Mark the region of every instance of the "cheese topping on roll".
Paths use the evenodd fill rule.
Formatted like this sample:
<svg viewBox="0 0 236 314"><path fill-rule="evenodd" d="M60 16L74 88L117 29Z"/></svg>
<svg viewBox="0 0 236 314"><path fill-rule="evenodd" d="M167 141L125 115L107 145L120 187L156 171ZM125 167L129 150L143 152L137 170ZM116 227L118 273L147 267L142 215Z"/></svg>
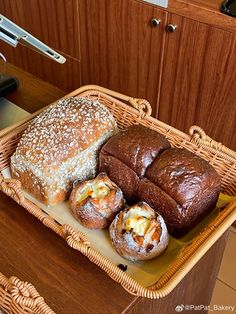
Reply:
<svg viewBox="0 0 236 314"><path fill-rule="evenodd" d="M126 221L125 222L125 227L126 231L130 231L132 229L134 233L138 235L139 236L144 236L147 230L150 225L150 221L151 217L150 213L143 211L142 208L137 206L138 207L133 207L129 210L125 216Z"/></svg>
<svg viewBox="0 0 236 314"><path fill-rule="evenodd" d="M80 203L89 197L94 198L103 198L109 194L111 189L110 188L105 182L95 182L94 180L94 183L88 182L80 192L81 193L77 193L76 199L78 203Z"/></svg>
<svg viewBox="0 0 236 314"><path fill-rule="evenodd" d="M157 213L145 202L141 202L137 204L125 209L118 214L110 226L110 234L113 245L118 253L125 258L135 261L136 260L149 260L161 254L166 248L168 244L169 235L163 218Z"/></svg>
<svg viewBox="0 0 236 314"><path fill-rule="evenodd" d="M110 225L111 221L114 219L115 213L121 210L124 206L125 200L124 202L123 194L119 187L110 180L106 173L100 173L96 178L82 182L77 183L71 193L70 198L70 206L75 217L84 226L88 228L95 229L105 228Z"/></svg>
<svg viewBox="0 0 236 314"><path fill-rule="evenodd" d="M123 219L124 219L123 228L126 232L131 232L134 241L139 245L147 245L153 241L159 241L161 234L161 228L160 223L157 223L155 215L153 211L149 206L145 206L142 202L138 204L142 204L143 207L135 205L130 208L124 216ZM147 248L150 249L150 244Z"/></svg>

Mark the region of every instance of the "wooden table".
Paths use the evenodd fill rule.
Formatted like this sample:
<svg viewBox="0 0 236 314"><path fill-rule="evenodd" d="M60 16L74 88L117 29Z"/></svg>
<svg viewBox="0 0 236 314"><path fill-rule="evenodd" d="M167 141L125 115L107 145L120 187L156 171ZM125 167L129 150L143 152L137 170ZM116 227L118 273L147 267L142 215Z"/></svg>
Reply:
<svg viewBox="0 0 236 314"><path fill-rule="evenodd" d="M155 300L150 300L134 296L125 291L122 287L111 279L101 270L89 261L83 255L69 247L66 242L42 224L25 210L4 194L0 192L0 271L8 277L14 275L25 281L31 282L43 297L48 305L58 314L96 313L122 313L153 314L158 313L167 314L176 313L175 308L178 304L208 305L209 304L225 246L226 234L220 238L217 242L189 273L179 285L165 299ZM20 89L7 98L31 112L63 96L65 93L49 84L45 83L15 67L8 65L8 73L14 74L20 81Z"/></svg>

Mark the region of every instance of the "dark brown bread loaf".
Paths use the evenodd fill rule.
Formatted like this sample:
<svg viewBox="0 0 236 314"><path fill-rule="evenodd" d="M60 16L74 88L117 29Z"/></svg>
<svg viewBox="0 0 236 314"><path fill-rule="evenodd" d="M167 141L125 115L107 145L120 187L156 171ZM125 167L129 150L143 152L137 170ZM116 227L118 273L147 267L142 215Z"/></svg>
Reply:
<svg viewBox="0 0 236 314"><path fill-rule="evenodd" d="M137 192L139 181L140 180L136 173L130 168L125 164L118 159L114 157L109 155L105 152L102 150L100 153L99 159L99 163L100 167L99 170L102 172L106 172L106 173L110 179L118 185L123 192L125 197L126 201L132 204L137 202L138 200Z"/></svg>
<svg viewBox="0 0 236 314"><path fill-rule="evenodd" d="M169 142L161 135L154 131L139 125L135 125L109 139L100 152L100 171L105 171L112 180L121 188L128 203L133 204L138 201L145 201L163 216L167 225L169 232L176 237L181 237L186 233L215 207L220 191L220 177L212 166L205 160L185 149L177 148L170 148Z"/></svg>
<svg viewBox="0 0 236 314"><path fill-rule="evenodd" d="M121 132L114 136L103 146L102 151L120 160L130 168L140 177L144 176L145 172L147 168L153 161L160 152L170 147L168 140L162 135L155 131L141 125L134 125Z"/></svg>
<svg viewBox="0 0 236 314"><path fill-rule="evenodd" d="M183 235L193 227L201 218L205 216L215 207L220 191L220 177L212 166L206 161L196 155L185 149L175 148L169 148L157 157L147 170L145 175L147 179L143 180L139 186L138 195L142 200L148 203L163 216L171 234L178 237Z"/></svg>
<svg viewBox="0 0 236 314"><path fill-rule="evenodd" d="M143 178L140 182L138 189L138 194L140 199L147 200L149 205L157 211L164 214L163 218L168 222L168 226L175 226L181 219L181 208L174 199L161 189L155 184L145 178Z"/></svg>
<svg viewBox="0 0 236 314"><path fill-rule="evenodd" d="M140 125L133 125L127 129L118 133L118 134L112 137L103 147L100 153L99 171L106 172L113 182L114 181L123 191L127 202L132 203L137 202L137 189L140 178L145 175L146 170L160 152L170 147L168 140L162 135L155 131Z"/></svg>

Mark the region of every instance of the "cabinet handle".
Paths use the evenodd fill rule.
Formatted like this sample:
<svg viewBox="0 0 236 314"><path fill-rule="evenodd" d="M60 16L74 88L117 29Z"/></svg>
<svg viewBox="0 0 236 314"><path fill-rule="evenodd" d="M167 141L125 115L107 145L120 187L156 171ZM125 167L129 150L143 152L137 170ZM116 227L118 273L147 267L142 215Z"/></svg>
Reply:
<svg viewBox="0 0 236 314"><path fill-rule="evenodd" d="M177 27L177 25L172 24L168 24L167 27L167 32L172 33L176 31Z"/></svg>
<svg viewBox="0 0 236 314"><path fill-rule="evenodd" d="M153 18L153 20L152 18L150 22L152 27L156 27L160 25L161 24L161 20L159 19Z"/></svg>

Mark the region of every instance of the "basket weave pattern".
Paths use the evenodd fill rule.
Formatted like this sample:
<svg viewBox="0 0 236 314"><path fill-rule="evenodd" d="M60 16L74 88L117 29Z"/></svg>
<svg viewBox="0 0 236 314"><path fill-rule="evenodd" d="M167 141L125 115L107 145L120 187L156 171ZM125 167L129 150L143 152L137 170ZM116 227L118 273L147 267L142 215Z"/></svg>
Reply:
<svg viewBox="0 0 236 314"><path fill-rule="evenodd" d="M1 272L0 274L0 309L4 309L7 313L18 314L27 314L31 313L42 314L55 314L55 312L51 310L37 291L34 286L29 283L21 281L16 277L12 277L9 279L5 277Z"/></svg>
<svg viewBox="0 0 236 314"><path fill-rule="evenodd" d="M19 180L4 179L0 172L0 189L29 211L33 215L39 219L42 223L51 229L67 241L68 245L84 254L91 261L100 267L112 278L123 286L130 293L140 296L155 299L163 297L170 293L174 288L197 262L226 230L232 224L236 217L235 213L236 203L229 204L206 229L200 233L183 251L179 257L170 266L165 274L160 278L156 284L150 287L144 287L91 247L84 234L75 230L69 225L60 225L51 217L30 201L24 197ZM80 96L101 100L113 114L118 123L118 127L122 129L133 124L141 124L165 135L174 147L184 147L209 161L215 168L222 177L222 191L230 195L236 195L236 153L211 139L199 127L195 126L191 127L189 135L151 117L151 106L147 101L133 98L96 86L84 86L65 97ZM12 130L0 138L0 171L9 166L9 159L16 147L22 133L32 118Z"/></svg>

